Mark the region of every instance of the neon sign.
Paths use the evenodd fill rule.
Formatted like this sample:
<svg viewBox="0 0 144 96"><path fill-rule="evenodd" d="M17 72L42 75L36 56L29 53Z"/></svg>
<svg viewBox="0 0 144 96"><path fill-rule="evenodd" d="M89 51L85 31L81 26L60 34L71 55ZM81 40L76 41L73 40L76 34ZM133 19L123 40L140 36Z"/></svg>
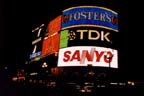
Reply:
<svg viewBox="0 0 144 96"><path fill-rule="evenodd" d="M103 7L93 6L77 6L79 7L74 7L64 10L62 16L62 29L73 28L71 27L87 26L99 27L108 29L113 30L117 32L118 32L118 14L115 12L109 9Z"/></svg>

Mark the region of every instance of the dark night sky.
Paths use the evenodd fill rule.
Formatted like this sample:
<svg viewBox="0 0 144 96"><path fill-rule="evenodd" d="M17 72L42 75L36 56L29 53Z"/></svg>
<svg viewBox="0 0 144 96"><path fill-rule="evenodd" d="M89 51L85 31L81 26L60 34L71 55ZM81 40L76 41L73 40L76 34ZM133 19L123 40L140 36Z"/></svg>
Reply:
<svg viewBox="0 0 144 96"><path fill-rule="evenodd" d="M0 40L0 54L0 58L2 58L2 62L0 63L1 65L5 65L5 64L13 68L16 68L13 66L18 66L22 64L27 57L31 41L30 37L32 28L34 28L38 25L42 23L46 23L48 22L57 16L60 15L62 10L69 7L79 5L89 5L104 6L114 10L118 11L119 15L119 32L120 30L119 43L120 57L119 62L122 73L123 74L127 77L130 78L137 80L141 80L143 78L142 76L144 72L143 67L143 45L142 40L143 42L142 34L143 28L141 24L138 23L142 23L142 17L141 13L138 12L140 6L136 8L133 8L133 5L127 2L119 0L47 0L47 2L43 0L39 0L39 2L36 2L31 4L20 2L18 2L13 5L10 4L14 2L3 1L1 4L3 4L0 11L2 13L0 19L1 20L0 24L2 28L1 27ZM57 2L60 1L62 2ZM141 15L136 15L139 14Z"/></svg>

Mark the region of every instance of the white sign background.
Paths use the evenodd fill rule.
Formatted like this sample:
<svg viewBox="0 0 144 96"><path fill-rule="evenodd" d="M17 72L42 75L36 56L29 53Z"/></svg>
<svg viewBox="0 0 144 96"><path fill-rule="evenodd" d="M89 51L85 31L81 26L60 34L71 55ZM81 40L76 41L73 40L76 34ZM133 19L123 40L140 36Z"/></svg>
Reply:
<svg viewBox="0 0 144 96"><path fill-rule="evenodd" d="M109 48L102 47L92 46L74 46L76 47L71 47L63 48L59 50L58 63L58 67L73 66L87 66L88 64L92 64L92 66L106 67L117 68L118 68L118 54L117 50ZM105 52L104 53L101 57L99 62L96 61L97 57L95 54L95 53L93 54L93 58L91 62L89 59L89 62L85 56L84 58L82 57L82 55L84 50L88 51L89 55L93 49L94 52L97 51L100 55L101 52ZM72 53L70 54L66 54L69 55L70 59L71 59L73 55L76 50L79 51L80 55L79 53L80 59L81 59L83 58L83 64L82 62L81 64L81 60L74 59L71 61L69 60L66 62L63 60L68 58L64 57L64 53L67 51L69 51ZM112 60L109 64L109 62L105 62L104 60L104 56L108 54L106 53L110 51L113 55Z"/></svg>

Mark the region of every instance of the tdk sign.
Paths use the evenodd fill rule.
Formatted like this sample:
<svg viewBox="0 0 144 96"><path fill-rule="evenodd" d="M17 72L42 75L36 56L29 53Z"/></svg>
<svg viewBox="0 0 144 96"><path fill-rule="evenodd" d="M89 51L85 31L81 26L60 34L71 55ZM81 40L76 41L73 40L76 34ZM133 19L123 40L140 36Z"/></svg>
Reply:
<svg viewBox="0 0 144 96"><path fill-rule="evenodd" d="M71 27L87 26L99 27L107 29L116 31L117 33L118 31L118 14L114 11L111 10L107 8L94 6L80 6L76 7L72 7L63 11L62 18L62 29L73 28Z"/></svg>

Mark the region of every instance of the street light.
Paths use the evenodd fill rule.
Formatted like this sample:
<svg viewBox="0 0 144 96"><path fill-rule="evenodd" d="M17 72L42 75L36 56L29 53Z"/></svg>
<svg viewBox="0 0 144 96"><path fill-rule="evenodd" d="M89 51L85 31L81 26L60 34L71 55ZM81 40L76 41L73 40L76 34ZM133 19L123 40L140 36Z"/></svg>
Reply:
<svg viewBox="0 0 144 96"><path fill-rule="evenodd" d="M108 73L110 78L110 74L111 72L110 71L111 63L110 63L114 55L112 53L111 57L110 55L106 56L108 55L104 55L106 59L107 58L109 62L109 68Z"/></svg>
<svg viewBox="0 0 144 96"><path fill-rule="evenodd" d="M43 68L48 67L47 63L45 61L42 66Z"/></svg>

